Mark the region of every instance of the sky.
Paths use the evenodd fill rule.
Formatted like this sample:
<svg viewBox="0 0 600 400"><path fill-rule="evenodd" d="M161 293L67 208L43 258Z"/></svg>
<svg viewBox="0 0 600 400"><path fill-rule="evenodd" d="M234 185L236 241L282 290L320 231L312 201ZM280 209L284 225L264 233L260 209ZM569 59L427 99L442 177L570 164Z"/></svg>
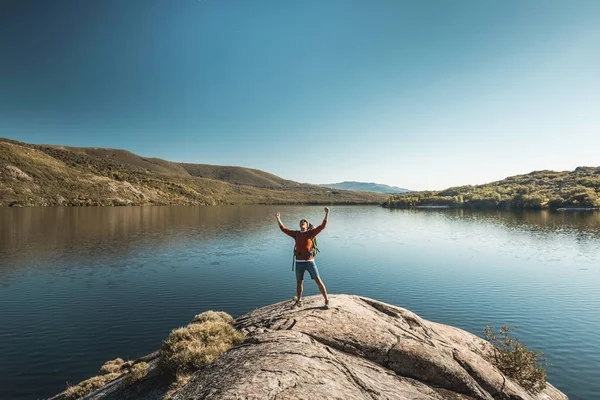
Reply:
<svg viewBox="0 0 600 400"><path fill-rule="evenodd" d="M416 0L412 1L322 0L85 0L0 0L0 136L29 143L125 149L143 156L182 162L240 166L259 169L299 182L328 183L347 181L375 182L417 190L486 183L537 170L572 170L578 166L600 166L600 0Z"/></svg>

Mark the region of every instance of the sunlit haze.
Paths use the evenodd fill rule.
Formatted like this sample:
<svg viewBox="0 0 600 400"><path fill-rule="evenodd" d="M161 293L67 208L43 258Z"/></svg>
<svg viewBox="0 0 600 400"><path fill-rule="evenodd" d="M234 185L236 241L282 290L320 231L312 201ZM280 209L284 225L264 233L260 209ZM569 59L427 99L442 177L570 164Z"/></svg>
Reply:
<svg viewBox="0 0 600 400"><path fill-rule="evenodd" d="M140 155L176 161L257 168L298 182L329 183L349 180L382 183L416 190L484 183L535 170L571 170L578 166L600 166L600 0L462 1L224 1L220 0L130 1L33 1L5 0L0 2L0 136L24 142L125 149Z"/></svg>

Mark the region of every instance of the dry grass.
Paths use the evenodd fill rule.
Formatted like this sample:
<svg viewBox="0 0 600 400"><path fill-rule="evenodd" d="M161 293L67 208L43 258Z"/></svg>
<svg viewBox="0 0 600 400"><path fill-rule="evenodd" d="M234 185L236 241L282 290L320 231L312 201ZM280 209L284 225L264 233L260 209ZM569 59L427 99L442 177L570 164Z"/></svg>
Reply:
<svg viewBox="0 0 600 400"><path fill-rule="evenodd" d="M77 399L90 393L97 389L102 387L111 381L115 379L121 375L120 373L108 373L108 374L96 376L83 381L78 384L74 386L69 387L64 393L65 398L68 400Z"/></svg>
<svg viewBox="0 0 600 400"><path fill-rule="evenodd" d="M99 375L106 375L112 373L120 372L124 364L124 360L120 358L119 358L112 360L108 361L104 364L102 366L99 371Z"/></svg>
<svg viewBox="0 0 600 400"><path fill-rule="evenodd" d="M140 362L135 364L130 368L128 373L123 377L128 384L132 384L140 380L146 376L149 368L149 364L145 362Z"/></svg>
<svg viewBox="0 0 600 400"><path fill-rule="evenodd" d="M132 361L123 362L125 361L120 358L116 358L116 359L108 361L99 369L99 375L83 381L76 385L68 387L66 391L63 393L66 399L77 399L90 393L97 389L102 387L111 381L119 377L128 370L128 375L125 377L133 380L127 382L130 382L143 378L146 374L146 369L148 368L148 364L143 362L135 365L141 365L140 367L135 368Z"/></svg>
<svg viewBox="0 0 600 400"><path fill-rule="evenodd" d="M217 357L235 345L242 343L244 339L243 334L236 330L228 323L221 321L207 321L202 323L192 323L185 327L179 328L172 331L160 350L159 364L163 370L174 375L179 374L191 373L198 370L211 362Z"/></svg>
<svg viewBox="0 0 600 400"><path fill-rule="evenodd" d="M174 381L171 385L168 392L164 394L163 400L170 400L177 392L180 389L187 384L192 377L194 375L190 374L177 374Z"/></svg>
<svg viewBox="0 0 600 400"><path fill-rule="evenodd" d="M219 321L224 322L229 324L233 324L233 317L225 312L220 311L214 312L216 311L207 311L202 313L195 316L191 323L202 323L210 321Z"/></svg>
<svg viewBox="0 0 600 400"><path fill-rule="evenodd" d="M165 372L173 376L174 380L164 398L169 399L191 379L193 373L208 364L235 345L240 344L245 340L243 334L232 327L233 319L229 314L223 312L207 311L194 317L194 321L187 326L173 330L163 344L159 352L159 366ZM70 387L62 393L67 400L77 399L88 394L125 374L124 381L129 384L133 384L144 378L148 374L149 364L145 362L124 361L121 357L104 363L99 371L99 375L83 381L76 385Z"/></svg>

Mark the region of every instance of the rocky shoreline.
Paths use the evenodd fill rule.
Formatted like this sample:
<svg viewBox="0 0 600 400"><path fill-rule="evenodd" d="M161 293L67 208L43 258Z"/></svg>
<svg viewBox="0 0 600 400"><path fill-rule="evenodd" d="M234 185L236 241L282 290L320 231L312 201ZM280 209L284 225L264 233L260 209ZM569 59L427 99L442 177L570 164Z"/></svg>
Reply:
<svg viewBox="0 0 600 400"><path fill-rule="evenodd" d="M245 335L244 342L232 348L198 371L173 393L158 366L159 352L143 357L149 368L145 377L133 385L120 377L82 398L87 399L287 399L415 399L490 400L494 399L561 400L568 397L548 383L541 392L534 394L526 391L487 361L485 356L491 345L479 337L457 328L425 320L408 310L364 297L349 295L332 295L330 309L323 309L321 296L306 297L303 308L293 308L290 301L269 305L239 317L232 324ZM51 399L60 400L66 398L61 394Z"/></svg>

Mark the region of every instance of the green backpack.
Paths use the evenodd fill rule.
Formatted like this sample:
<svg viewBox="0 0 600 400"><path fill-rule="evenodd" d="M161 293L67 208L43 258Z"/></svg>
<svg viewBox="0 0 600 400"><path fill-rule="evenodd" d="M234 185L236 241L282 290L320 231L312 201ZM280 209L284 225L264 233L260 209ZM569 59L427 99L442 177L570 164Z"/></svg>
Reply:
<svg viewBox="0 0 600 400"><path fill-rule="evenodd" d="M320 251L318 248L317 236L310 236L312 242L312 246L310 250L309 251L312 255L314 258ZM293 256L292 267L292 271L294 271L296 256L297 258L298 252L295 245L294 247ZM300 232L301 231L295 231L294 240ZM310 230L307 231L310 232Z"/></svg>

